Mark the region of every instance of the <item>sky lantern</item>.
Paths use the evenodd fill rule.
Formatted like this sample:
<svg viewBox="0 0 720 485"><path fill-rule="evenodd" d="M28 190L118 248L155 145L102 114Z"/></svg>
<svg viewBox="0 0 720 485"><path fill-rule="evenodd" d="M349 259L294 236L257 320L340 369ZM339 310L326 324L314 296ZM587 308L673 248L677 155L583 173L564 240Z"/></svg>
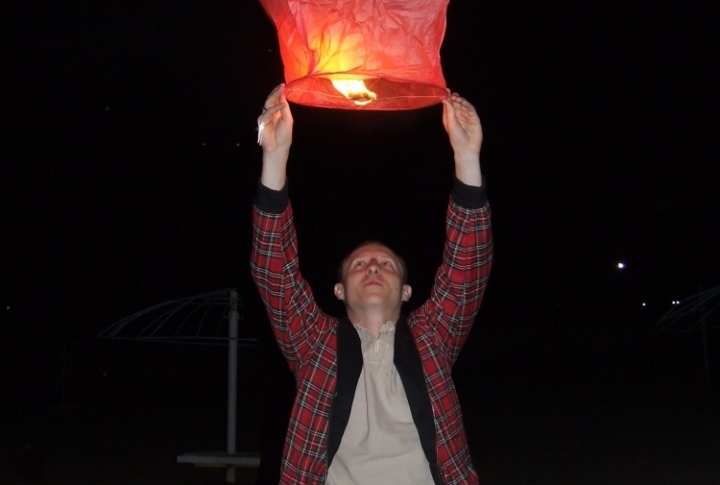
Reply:
<svg viewBox="0 0 720 485"><path fill-rule="evenodd" d="M392 110L413 109L432 105L447 97L446 84L442 72L439 53L446 27L446 13L448 0L259 0L276 27L283 64L287 99L295 103L319 107L347 109Z"/></svg>

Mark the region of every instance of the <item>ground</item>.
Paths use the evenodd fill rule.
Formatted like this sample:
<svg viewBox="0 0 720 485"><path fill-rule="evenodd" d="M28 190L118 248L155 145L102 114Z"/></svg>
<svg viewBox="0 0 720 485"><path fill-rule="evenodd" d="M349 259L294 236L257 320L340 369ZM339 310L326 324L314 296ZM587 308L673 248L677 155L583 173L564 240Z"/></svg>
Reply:
<svg viewBox="0 0 720 485"><path fill-rule="evenodd" d="M720 374L706 382L697 340L682 342L666 339L652 343L611 350L548 353L519 341L516 349L488 350L478 359L463 353L455 371L473 458L483 484L490 485L714 485L720 484ZM122 389L105 389L83 394L85 403L70 409L35 405L9 406L3 410L0 484L95 485L207 485L224 483L224 471L175 463L177 454L225 447L225 404L222 374L201 384L188 377L169 383L158 383L152 375L140 380L123 381ZM281 398L276 411L269 411L268 401L277 399L278 393L266 393L253 369L253 356L241 362L241 395L239 399L239 449L280 450L287 402ZM216 359L193 353L191 362L222 365L222 351ZM239 472L238 484L262 483L255 472ZM266 453L267 464L279 458ZM246 390L255 387L255 396Z"/></svg>

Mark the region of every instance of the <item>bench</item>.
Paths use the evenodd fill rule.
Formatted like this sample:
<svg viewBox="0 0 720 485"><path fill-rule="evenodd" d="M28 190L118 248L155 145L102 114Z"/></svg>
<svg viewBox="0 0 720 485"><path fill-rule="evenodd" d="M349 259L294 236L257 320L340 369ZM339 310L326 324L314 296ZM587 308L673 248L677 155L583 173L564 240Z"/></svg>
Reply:
<svg viewBox="0 0 720 485"><path fill-rule="evenodd" d="M258 452L242 452L231 454L220 451L210 451L208 452L194 452L184 453L177 456L177 463L190 463L196 466L209 467L227 467L250 468L259 468L261 454Z"/></svg>

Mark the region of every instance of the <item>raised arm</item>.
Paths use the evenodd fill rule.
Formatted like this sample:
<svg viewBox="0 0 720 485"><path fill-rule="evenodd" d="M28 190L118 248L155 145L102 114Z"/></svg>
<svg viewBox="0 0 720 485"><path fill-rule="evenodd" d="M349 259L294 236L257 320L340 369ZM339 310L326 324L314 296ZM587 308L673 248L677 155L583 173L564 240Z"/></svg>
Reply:
<svg viewBox="0 0 720 485"><path fill-rule="evenodd" d="M448 134L454 153L456 179L448 207L446 222L446 240L442 263L436 274L435 281L430 297L421 308L416 311L417 321L433 334L440 352L451 362L455 360L470 331L484 294L490 272L493 250L489 206L482 181L479 156L482 142L482 131L479 118L473 106L465 99L454 93L444 102L443 123Z"/></svg>
<svg viewBox="0 0 720 485"><path fill-rule="evenodd" d="M330 330L331 320L317 307L311 289L300 273L297 240L293 219L292 208L287 195L286 170L292 135L293 120L284 95L284 86L280 85L267 97L262 115L258 118L263 154L262 172L253 214L253 240L251 258L251 273L264 303L277 341L293 372L312 351L321 332Z"/></svg>
<svg viewBox="0 0 720 485"><path fill-rule="evenodd" d="M259 141L263 150L263 160L261 177L260 182L270 189L279 190L284 187L286 180L286 170L290 147L292 142L293 118L284 93L285 85L280 83L270 94L263 105L263 112L258 119Z"/></svg>

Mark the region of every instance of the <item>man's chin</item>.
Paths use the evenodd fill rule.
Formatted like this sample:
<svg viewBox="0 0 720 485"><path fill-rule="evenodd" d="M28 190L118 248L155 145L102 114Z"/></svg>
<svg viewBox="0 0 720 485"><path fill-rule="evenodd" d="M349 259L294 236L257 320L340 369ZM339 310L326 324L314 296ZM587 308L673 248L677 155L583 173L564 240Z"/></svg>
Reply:
<svg viewBox="0 0 720 485"><path fill-rule="evenodd" d="M365 308L374 307L378 308L387 307L394 307L399 303L393 299L389 298L386 294L369 294L371 295L366 295L362 298L358 300L358 306L367 307Z"/></svg>

